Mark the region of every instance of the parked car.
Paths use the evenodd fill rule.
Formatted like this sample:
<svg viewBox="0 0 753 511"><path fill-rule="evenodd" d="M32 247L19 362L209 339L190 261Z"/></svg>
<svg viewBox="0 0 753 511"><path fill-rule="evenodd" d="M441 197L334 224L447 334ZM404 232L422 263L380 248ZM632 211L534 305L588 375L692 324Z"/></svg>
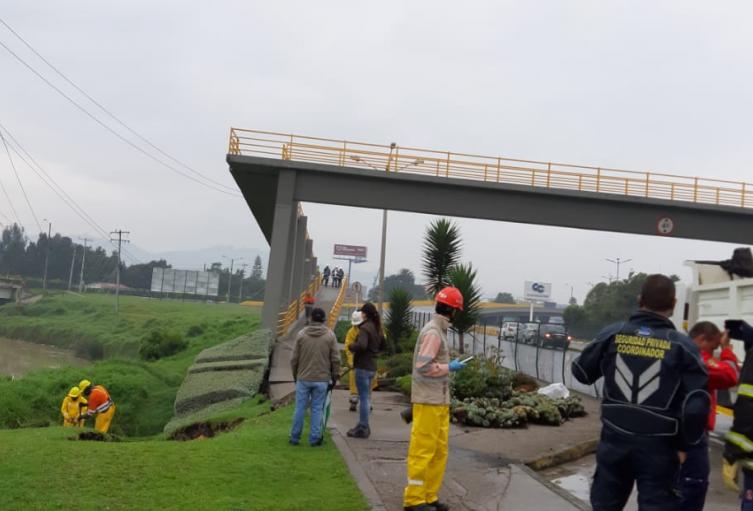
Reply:
<svg viewBox="0 0 753 511"><path fill-rule="evenodd" d="M539 335L539 342L542 347L553 348L559 348L564 349L568 348L572 337L568 335L564 326L559 324L544 324L540 326Z"/></svg>

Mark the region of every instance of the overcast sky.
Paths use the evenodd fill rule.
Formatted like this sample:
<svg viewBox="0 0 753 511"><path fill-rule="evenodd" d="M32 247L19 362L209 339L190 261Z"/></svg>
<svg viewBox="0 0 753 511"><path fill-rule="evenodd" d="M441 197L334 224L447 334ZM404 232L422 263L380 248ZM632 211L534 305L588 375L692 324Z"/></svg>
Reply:
<svg viewBox="0 0 753 511"><path fill-rule="evenodd" d="M751 181L753 98L753 37L750 2L633 1L489 2L392 1L370 2L199 2L153 1L104 2L6 2L0 16L43 55L91 95L163 149L227 186L235 186L224 163L229 126L419 147ZM135 245L153 253L227 245L266 250L266 244L244 200L194 184L141 155L80 112L0 47L0 121L104 229L127 228ZM478 267L485 295L506 291L522 295L523 279L553 282L555 299L566 301L571 283L580 300L590 285L616 270L605 258L634 259L623 270L675 272L687 277L683 260L728 258L734 245L460 219L464 242L463 258ZM326 261L335 242L368 245L371 262L361 265L357 276L368 284L377 267L381 211L305 204L319 261ZM421 236L431 216L391 212L386 266L388 274L404 266L419 272ZM22 164L16 162L38 218L51 218L56 230L74 236L94 232ZM92 112L96 109L49 70L2 25L0 40ZM38 231L4 155L0 151L0 176L26 229L35 237ZM14 217L5 197L0 194L0 223Z"/></svg>

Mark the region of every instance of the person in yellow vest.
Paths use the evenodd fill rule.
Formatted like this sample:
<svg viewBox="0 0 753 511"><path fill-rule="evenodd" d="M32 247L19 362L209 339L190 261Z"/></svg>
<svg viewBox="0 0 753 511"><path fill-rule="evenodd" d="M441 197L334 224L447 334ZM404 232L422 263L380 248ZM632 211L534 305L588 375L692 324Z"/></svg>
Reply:
<svg viewBox="0 0 753 511"><path fill-rule="evenodd" d="M351 319L351 326L347 332L344 343L347 362L349 370L349 405L350 403L349 411L356 412L359 400L355 378L355 371L353 367L354 358L354 354L350 351L349 346L357 340L359 330L359 326L363 321L362 315L359 308L353 312ZM378 379L375 375L372 382L372 390L378 386Z"/></svg>
<svg viewBox="0 0 753 511"><path fill-rule="evenodd" d="M87 417L96 415L95 424L95 429L102 433L108 432L114 416L116 408L107 390L101 385L94 385L88 380L82 380L79 387L88 401L86 415Z"/></svg>
<svg viewBox="0 0 753 511"><path fill-rule="evenodd" d="M447 331L455 312L463 310L463 296L456 287L446 287L436 294L435 313L431 321L424 326L419 335L414 352L411 395L413 418L407 461L407 485L404 492L403 505L405 511L446 511L449 507L437 499L441 487L447 462L450 418L450 390L449 373L462 369L467 361L451 360L447 340Z"/></svg>
<svg viewBox="0 0 753 511"><path fill-rule="evenodd" d="M63 418L63 427L76 427L80 426L81 416L81 403L86 400L81 395L80 387L74 386L69 391L62 402L61 411Z"/></svg>

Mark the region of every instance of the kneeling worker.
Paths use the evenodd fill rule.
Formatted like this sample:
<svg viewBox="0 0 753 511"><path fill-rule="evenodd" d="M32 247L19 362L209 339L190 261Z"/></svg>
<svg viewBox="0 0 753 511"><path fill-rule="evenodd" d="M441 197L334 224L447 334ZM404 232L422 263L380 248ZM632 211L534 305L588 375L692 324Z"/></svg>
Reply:
<svg viewBox="0 0 753 511"><path fill-rule="evenodd" d="M96 414L95 425L95 429L101 433L105 433L109 430L116 408L108 392L103 386L99 385L93 386L89 380L82 380L79 386L88 401L88 409L85 415L91 416Z"/></svg>
<svg viewBox="0 0 753 511"><path fill-rule="evenodd" d="M64 419L63 426L66 427L75 427L80 426L81 414L81 407L85 400L81 396L81 392L79 387L74 386L70 390L62 402L61 411Z"/></svg>

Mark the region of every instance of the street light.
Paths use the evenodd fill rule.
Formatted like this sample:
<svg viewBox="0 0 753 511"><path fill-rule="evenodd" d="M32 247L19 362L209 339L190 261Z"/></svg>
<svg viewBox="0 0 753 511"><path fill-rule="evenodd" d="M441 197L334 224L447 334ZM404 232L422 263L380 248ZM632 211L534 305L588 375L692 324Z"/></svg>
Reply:
<svg viewBox="0 0 753 511"><path fill-rule="evenodd" d="M387 210L383 208L382 223L380 258L379 275L379 290L378 297L380 314L384 315L384 278L385 264L386 242L387 220ZM352 155L348 156L353 160L366 165L376 170L382 170L367 161L357 156ZM387 162L386 172L390 172L390 168L393 152L397 147L397 143L390 143L390 151ZM415 166L423 164L425 160L419 159L415 159L414 161L399 168L396 167L395 172L397 172L411 166Z"/></svg>
<svg viewBox="0 0 753 511"><path fill-rule="evenodd" d="M614 264L616 264L616 273L615 280L619 280L620 269L620 265L624 263L626 263L632 261L632 259L621 260L618 256L615 260L607 258L605 260Z"/></svg>

